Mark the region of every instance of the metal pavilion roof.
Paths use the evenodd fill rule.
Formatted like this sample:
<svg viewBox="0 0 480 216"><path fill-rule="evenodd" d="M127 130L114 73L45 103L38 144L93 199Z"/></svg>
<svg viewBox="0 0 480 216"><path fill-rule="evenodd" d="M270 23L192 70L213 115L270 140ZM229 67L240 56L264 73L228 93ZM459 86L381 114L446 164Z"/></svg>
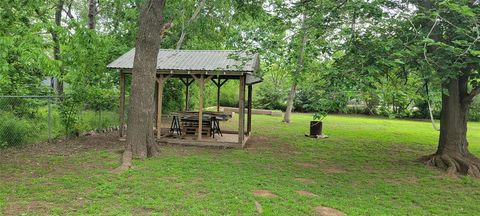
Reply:
<svg viewBox="0 0 480 216"><path fill-rule="evenodd" d="M245 72L253 73L257 71L259 67L259 58L258 54L248 54L242 51L224 50L176 50L160 49L157 59L157 70L174 71L211 71L234 72ZM135 49L132 49L108 65L107 68L118 69L132 69L135 53Z"/></svg>

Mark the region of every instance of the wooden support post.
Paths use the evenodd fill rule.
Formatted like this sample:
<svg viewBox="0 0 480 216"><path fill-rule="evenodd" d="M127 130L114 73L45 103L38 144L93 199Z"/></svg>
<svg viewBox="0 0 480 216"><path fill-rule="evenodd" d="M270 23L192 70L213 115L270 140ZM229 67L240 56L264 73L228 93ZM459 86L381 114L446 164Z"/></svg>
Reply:
<svg viewBox="0 0 480 216"><path fill-rule="evenodd" d="M204 88L204 84L210 80L211 78L212 80L213 75L209 76L205 78L203 73L199 76L201 77L199 78L192 74L192 77L198 82L199 86L199 109L198 118L199 116L198 125L198 135L197 139L200 140L202 139L203 121L203 106Z"/></svg>
<svg viewBox="0 0 480 216"><path fill-rule="evenodd" d="M185 100L185 111L189 111L189 107L190 103L189 98L190 100L189 93L189 89L190 83L189 85L189 80L187 77L186 85Z"/></svg>
<svg viewBox="0 0 480 216"><path fill-rule="evenodd" d="M161 135L161 126L162 108L164 83L171 75L165 76L162 74L161 73L157 79L158 86L157 101L157 113L156 120L157 126L156 124L157 134L157 139L160 139Z"/></svg>
<svg viewBox="0 0 480 216"><path fill-rule="evenodd" d="M202 139L203 121L203 106L204 88L204 76L202 73L199 80L198 79L199 85L199 104L198 123L198 138L196 139L200 140Z"/></svg>
<svg viewBox="0 0 480 216"><path fill-rule="evenodd" d="M120 71L120 95L119 114L119 136L122 137L124 136L125 122L125 73L122 72L124 71Z"/></svg>
<svg viewBox="0 0 480 216"><path fill-rule="evenodd" d="M245 120L245 94L245 76L241 76L239 80L240 80L239 89L239 110L238 117L239 115L238 124L238 140L239 144L243 144L245 133L245 126L244 128Z"/></svg>
<svg viewBox="0 0 480 216"><path fill-rule="evenodd" d="M247 135L250 136L251 131L251 127L252 109L252 85L248 85L248 102L247 119Z"/></svg>
<svg viewBox="0 0 480 216"><path fill-rule="evenodd" d="M220 82L220 77L218 77L217 90L217 112L221 111L220 110L220 91L221 87Z"/></svg>
<svg viewBox="0 0 480 216"><path fill-rule="evenodd" d="M155 80L155 84L154 97L154 102L155 100L154 105L155 106L154 109L155 110L154 113L155 119L156 119L158 108L158 96L159 84L157 80ZM156 126L156 120L155 122L155 128Z"/></svg>

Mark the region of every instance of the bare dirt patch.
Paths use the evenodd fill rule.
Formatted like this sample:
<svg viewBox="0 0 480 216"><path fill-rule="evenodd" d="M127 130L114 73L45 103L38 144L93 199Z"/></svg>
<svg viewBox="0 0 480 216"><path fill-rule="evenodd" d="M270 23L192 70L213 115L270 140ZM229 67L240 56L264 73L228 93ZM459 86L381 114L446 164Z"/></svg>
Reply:
<svg viewBox="0 0 480 216"><path fill-rule="evenodd" d="M302 183L309 184L314 184L315 182L315 181L311 179L301 178L294 178L294 180Z"/></svg>
<svg viewBox="0 0 480 216"><path fill-rule="evenodd" d="M345 173L346 171L342 166L335 164L332 163L324 160L319 160L321 161L309 162L299 162L295 164L303 168L316 168L323 172L327 174L332 174Z"/></svg>
<svg viewBox="0 0 480 216"><path fill-rule="evenodd" d="M265 136L261 136L257 135L249 138L245 144L245 148L249 150L264 149L269 147L267 146L270 146L269 142L273 141L271 140Z"/></svg>
<svg viewBox="0 0 480 216"><path fill-rule="evenodd" d="M220 147L206 147L190 146L186 146L170 144L165 144L161 146L161 151L160 155L163 157L175 156L176 157L187 157L195 155L222 155L226 152L231 151L232 149Z"/></svg>
<svg viewBox="0 0 480 216"><path fill-rule="evenodd" d="M50 203L37 201L32 201L34 202L25 203L17 202L13 202L8 205L5 211L5 215L22 215L26 213L47 214L48 214L49 210L50 209L54 207L54 205Z"/></svg>
<svg viewBox="0 0 480 216"><path fill-rule="evenodd" d="M397 178L390 178L385 180L386 182L391 183L396 185L407 184L418 184L419 180L419 178L415 176L405 176L407 177Z"/></svg>
<svg viewBox="0 0 480 216"><path fill-rule="evenodd" d="M337 166L331 166L329 167L322 168L322 171L329 174L335 174L344 173L347 171L341 167Z"/></svg>
<svg viewBox="0 0 480 216"><path fill-rule="evenodd" d="M298 195L302 196L311 197L315 197L319 196L309 191L295 191L299 194Z"/></svg>
<svg viewBox="0 0 480 216"><path fill-rule="evenodd" d="M197 197L201 197L202 198L208 196L209 192L210 193L208 189L206 188L203 188L199 189L199 190L195 192L195 196Z"/></svg>
<svg viewBox="0 0 480 216"><path fill-rule="evenodd" d="M52 143L42 143L32 144L24 146L17 148L11 148L0 151L0 155L3 161L10 159L13 159L20 155L59 155L66 156L82 152L100 150L109 150L113 152L123 149L123 143L118 141L117 133L112 132L110 133L98 134L94 136L87 136L79 137L74 139L66 140L58 140Z"/></svg>
<svg viewBox="0 0 480 216"><path fill-rule="evenodd" d="M316 197L319 196L311 192L307 191L296 191L299 195L303 196L312 197Z"/></svg>
<svg viewBox="0 0 480 216"><path fill-rule="evenodd" d="M261 197L270 198L274 198L278 197L277 195L268 190L257 190L254 192L254 196Z"/></svg>
<svg viewBox="0 0 480 216"><path fill-rule="evenodd" d="M153 209L149 208L142 207L138 208L137 208L132 211L133 215L150 215L154 212Z"/></svg>
<svg viewBox="0 0 480 216"><path fill-rule="evenodd" d="M318 206L314 208L314 214L317 216L343 216L346 214L336 209L331 208L322 206Z"/></svg>
<svg viewBox="0 0 480 216"><path fill-rule="evenodd" d="M424 152L430 150L428 149L422 145L408 145L396 143L397 144L392 144L390 147L389 145L388 149L384 152L395 155L399 153L406 153L414 155L422 154Z"/></svg>
<svg viewBox="0 0 480 216"><path fill-rule="evenodd" d="M292 151L291 153L295 155L300 155L305 154L303 152L299 151Z"/></svg>
<svg viewBox="0 0 480 216"><path fill-rule="evenodd" d="M81 161L75 160L78 154L96 151L108 151L116 154L119 150L123 149L123 143L118 141L117 133L111 133L99 134L94 136L80 137L75 139L63 140L52 143L40 143L28 145L17 148L12 148L0 150L1 164L11 168L0 175L0 180L19 181L23 181L29 178L38 178L46 175L53 176L64 175L65 173L80 172L84 172L89 169L109 169L102 161L111 160L107 157L98 157L93 160L89 160ZM61 166L58 166L58 161L63 161Z"/></svg>
<svg viewBox="0 0 480 216"><path fill-rule="evenodd" d="M178 180L178 177L174 176L163 176L159 178L162 179L172 181Z"/></svg>
<svg viewBox="0 0 480 216"><path fill-rule="evenodd" d="M297 165L298 165L305 168L316 168L317 166L317 165L310 163L302 162L304 163L297 163Z"/></svg>
<svg viewBox="0 0 480 216"><path fill-rule="evenodd" d="M246 142L245 150L251 152L260 152L266 150L282 157L289 158L293 156L303 154L302 151L293 145L285 142L275 137L270 137L257 135L253 135L252 137L248 139L247 144Z"/></svg>

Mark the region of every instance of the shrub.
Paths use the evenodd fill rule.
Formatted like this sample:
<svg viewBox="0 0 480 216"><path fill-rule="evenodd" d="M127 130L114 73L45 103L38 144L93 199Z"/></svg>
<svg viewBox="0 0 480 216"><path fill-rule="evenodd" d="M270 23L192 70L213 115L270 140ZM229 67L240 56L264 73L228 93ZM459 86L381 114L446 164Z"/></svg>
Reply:
<svg viewBox="0 0 480 216"><path fill-rule="evenodd" d="M471 121L480 121L480 98L478 97L477 96L471 104L468 116L468 120Z"/></svg>
<svg viewBox="0 0 480 216"><path fill-rule="evenodd" d="M232 80L228 80L221 88L220 106L233 107L238 107L238 103L239 103L238 99L239 87L239 82L237 82ZM216 85L215 88L214 95L216 95ZM217 98L215 97L211 97L215 99ZM215 105L216 101L214 101Z"/></svg>
<svg viewBox="0 0 480 216"><path fill-rule="evenodd" d="M273 110L286 110L286 106L287 96L289 92L289 89L284 89L280 86L276 86L270 83L265 83L260 85L258 89L257 100L255 101L258 108L268 109Z"/></svg>
<svg viewBox="0 0 480 216"><path fill-rule="evenodd" d="M165 113L173 112L183 110L184 104L185 103L184 99L185 95L184 96L183 89L185 88L183 83L179 80L174 79L170 79L166 81L163 92L163 107L162 112ZM197 83L193 83L190 87L196 84ZM115 96L114 99L116 99Z"/></svg>
<svg viewBox="0 0 480 216"><path fill-rule="evenodd" d="M79 131L78 120L79 122L79 110L78 105L74 99L70 97L66 97L59 107L60 118L65 130L65 135L68 137L74 135L78 135Z"/></svg>
<svg viewBox="0 0 480 216"><path fill-rule="evenodd" d="M3 113L0 117L0 148L4 148L14 146L18 146L24 144L32 133L29 133L30 129L30 125L29 125L28 121L22 119L16 118L13 114L7 113L8 114Z"/></svg>
<svg viewBox="0 0 480 216"><path fill-rule="evenodd" d="M0 106L2 110L13 114L18 117L24 118L28 118L33 119L37 117L37 111L39 107L44 105L45 101L44 100L40 100L29 98L3 98L1 99L0 100Z"/></svg>
<svg viewBox="0 0 480 216"><path fill-rule="evenodd" d="M82 112L78 122L78 127L80 131L88 131L96 129L102 129L114 127L118 125L118 113L110 111L102 111L96 112L89 110Z"/></svg>
<svg viewBox="0 0 480 216"><path fill-rule="evenodd" d="M367 105L361 104L350 104L346 106L346 107L342 112L342 113L347 114L359 114L370 115L375 114L375 113L374 109L369 109Z"/></svg>

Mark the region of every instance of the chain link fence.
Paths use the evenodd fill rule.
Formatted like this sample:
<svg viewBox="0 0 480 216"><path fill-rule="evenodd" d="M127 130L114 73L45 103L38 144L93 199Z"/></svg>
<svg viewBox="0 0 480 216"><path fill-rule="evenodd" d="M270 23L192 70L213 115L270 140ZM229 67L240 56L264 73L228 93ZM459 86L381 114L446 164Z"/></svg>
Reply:
<svg viewBox="0 0 480 216"><path fill-rule="evenodd" d="M52 142L57 139L63 139L82 135L86 133L96 133L109 131L118 129L118 109L115 104L108 109L100 109L88 103L75 103L69 112L65 111L66 104L64 98L53 96L0 96L0 148L4 148L14 146L19 146L32 143L47 142ZM67 123L69 118L74 121ZM111 101L117 100L116 98Z"/></svg>

